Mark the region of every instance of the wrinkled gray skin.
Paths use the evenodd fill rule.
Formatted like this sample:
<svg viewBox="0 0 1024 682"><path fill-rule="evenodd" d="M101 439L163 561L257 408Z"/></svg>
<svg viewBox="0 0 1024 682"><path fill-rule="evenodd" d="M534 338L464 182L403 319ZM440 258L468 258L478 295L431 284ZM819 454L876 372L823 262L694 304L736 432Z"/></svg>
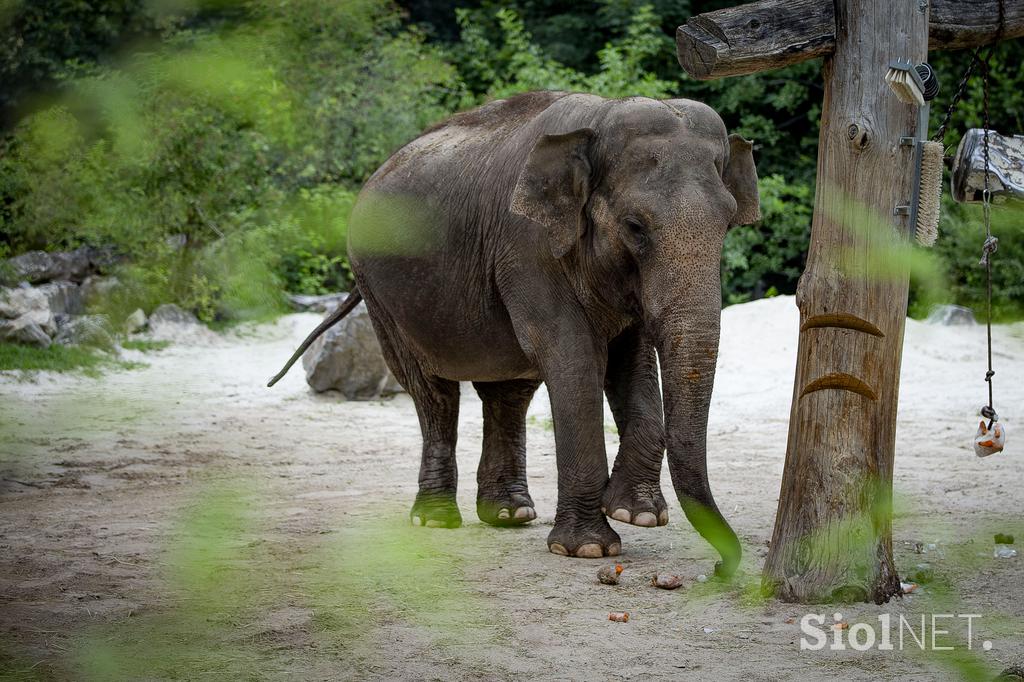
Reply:
<svg viewBox="0 0 1024 682"><path fill-rule="evenodd" d="M456 444L460 381L472 381L484 404L484 442L478 477L478 515L495 526L524 523L536 518L525 471L525 412L540 381L547 383L553 414L558 475L558 509L548 543L551 552L584 558L619 554L621 541L604 516L643 526L665 525L669 514L658 483L665 447L676 493L688 518L722 555L719 573L731 574L741 556L737 538L719 512L707 483L706 428L719 340L721 248L728 226L759 220L756 174L749 143L728 134L719 116L705 105L690 100L604 99L589 95L537 92L498 101L449 119L398 151L367 181L348 227L351 267L393 374L414 399L423 435L420 488L410 516L420 525L454 527L462 522L456 503ZM620 435L619 452L609 478L603 433L602 394L607 395ZM658 357L665 389L659 394Z"/></svg>

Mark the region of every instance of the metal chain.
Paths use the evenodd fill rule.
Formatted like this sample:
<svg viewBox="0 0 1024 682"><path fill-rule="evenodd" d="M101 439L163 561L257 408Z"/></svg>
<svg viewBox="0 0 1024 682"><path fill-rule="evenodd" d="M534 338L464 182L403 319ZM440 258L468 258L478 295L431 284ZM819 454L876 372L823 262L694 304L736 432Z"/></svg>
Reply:
<svg viewBox="0 0 1024 682"><path fill-rule="evenodd" d="M980 57L981 51L986 46L979 46L972 54L971 60L964 73L953 96L942 121L931 141L942 142L948 126L964 94L975 67L982 63L985 73L984 77L988 79L988 64L996 45L1002 38L1005 28L1005 0L998 0L998 20L996 33L983 63ZM987 98L987 89L985 94Z"/></svg>
<svg viewBox="0 0 1024 682"><path fill-rule="evenodd" d="M947 128L953 115L958 107L959 103L965 92L971 76L975 68L980 62L980 53L983 48L978 46L972 54L971 60L962 77L948 107L944 117L935 134L932 138L932 141L942 142Z"/></svg>

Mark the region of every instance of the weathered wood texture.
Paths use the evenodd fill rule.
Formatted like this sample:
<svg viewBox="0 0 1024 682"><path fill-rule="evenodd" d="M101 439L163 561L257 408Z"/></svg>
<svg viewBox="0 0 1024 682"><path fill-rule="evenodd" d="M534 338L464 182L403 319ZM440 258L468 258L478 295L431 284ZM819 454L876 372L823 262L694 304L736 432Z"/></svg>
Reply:
<svg viewBox="0 0 1024 682"><path fill-rule="evenodd" d="M690 75L702 79L741 75L782 67L830 54L834 48L836 32L833 1L828 0L763 0L694 16L676 30L677 55L680 64ZM994 40L998 33L999 0L932 0L929 48L933 50L971 48ZM1003 39L1024 36L1024 0L1003 0L1004 14ZM906 57L905 52L895 51L894 57Z"/></svg>
<svg viewBox="0 0 1024 682"><path fill-rule="evenodd" d="M989 130L989 155L990 161L989 186L993 203L1003 203L1009 200L1024 201L1024 135L1004 136ZM983 129L970 129L962 138L954 158L951 180L952 197L959 202L981 202L985 183L984 133Z"/></svg>
<svg viewBox="0 0 1024 682"><path fill-rule="evenodd" d="M883 80L889 61L898 56L924 62L928 41L927 10L920 12L918 3L883 0L836 0L838 39L833 55L824 62L825 89L819 147L816 196L807 266L797 290L801 329L785 466L777 517L763 578L782 600L806 602L858 599L881 603L901 592L891 547L891 499L897 402L908 285L904 260L891 257L893 248L907 241L907 217L893 217L894 205L908 203L912 194L913 148L899 146L899 137L915 133L916 108L900 102Z"/></svg>
<svg viewBox="0 0 1024 682"><path fill-rule="evenodd" d="M692 17L676 31L677 55L680 65L692 76L703 79L746 74L784 66L831 53L835 40L835 28L832 2L819 0L764 0L759 2L724 9Z"/></svg>
<svg viewBox="0 0 1024 682"><path fill-rule="evenodd" d="M929 34L929 49L933 50L973 48L995 40L999 31L999 0L931 0ZM1017 38L1024 35L1024 2L1020 0L1003 0L1004 20L1003 32L999 39Z"/></svg>

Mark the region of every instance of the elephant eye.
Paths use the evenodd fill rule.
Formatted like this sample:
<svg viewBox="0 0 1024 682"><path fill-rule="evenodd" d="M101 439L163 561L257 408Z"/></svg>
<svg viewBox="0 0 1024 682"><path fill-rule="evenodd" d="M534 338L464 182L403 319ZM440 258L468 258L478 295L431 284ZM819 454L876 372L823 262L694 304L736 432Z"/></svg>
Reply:
<svg viewBox="0 0 1024 682"><path fill-rule="evenodd" d="M636 218L630 217L625 219L625 224L628 230L635 236L644 236L646 231L646 227L643 222Z"/></svg>

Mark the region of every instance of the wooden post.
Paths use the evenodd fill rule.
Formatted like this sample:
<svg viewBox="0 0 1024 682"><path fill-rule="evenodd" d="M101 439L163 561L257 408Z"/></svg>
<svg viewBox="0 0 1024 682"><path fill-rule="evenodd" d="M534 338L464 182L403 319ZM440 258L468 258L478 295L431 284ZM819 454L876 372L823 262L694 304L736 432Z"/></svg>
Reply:
<svg viewBox="0 0 1024 682"><path fill-rule="evenodd" d="M880 249L908 239L907 217L894 217L894 207L909 204L913 193L913 147L900 145L900 137L915 135L917 108L900 102L883 79L890 61L898 58L918 63L926 60L928 41L928 3L881 0L836 0L836 40L834 52L824 63L825 94L819 145L816 198L808 260L796 292L801 326L785 468L776 523L764 571L765 581L783 601L871 600L881 604L901 592L891 546L891 497L899 375L908 296L908 273L904 270L893 271ZM883 234L868 234L872 224L882 224Z"/></svg>
<svg viewBox="0 0 1024 682"><path fill-rule="evenodd" d="M1024 2L1009 0L764 0L693 17L676 32L679 62L693 77L708 78L757 72L824 55L825 92L820 133L815 204L807 266L796 291L801 325L787 452L778 512L763 579L780 599L792 601L872 600L880 604L901 591L892 556L891 502L897 399L908 290L907 270L885 248L908 240L908 218L894 215L895 206L909 204L913 195L913 151L898 140L916 134L916 108L900 102L883 80L890 60L924 62L928 48L957 50L1024 34Z"/></svg>

